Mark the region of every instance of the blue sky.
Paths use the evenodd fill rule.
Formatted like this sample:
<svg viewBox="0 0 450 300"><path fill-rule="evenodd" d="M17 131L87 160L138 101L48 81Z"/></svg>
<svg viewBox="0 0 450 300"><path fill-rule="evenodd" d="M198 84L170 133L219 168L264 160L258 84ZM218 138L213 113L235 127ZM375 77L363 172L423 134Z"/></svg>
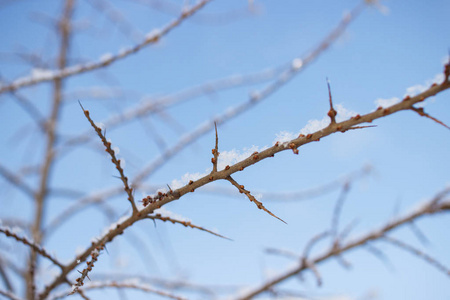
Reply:
<svg viewBox="0 0 450 300"><path fill-rule="evenodd" d="M374 122L377 127L337 134L301 148L298 157L286 151L269 160L263 161L234 176L237 181L259 196L266 207L288 223L284 224L259 210L237 191L232 196L204 188L167 205L165 209L231 238L232 242L177 225L144 221L109 245L92 274L92 279L111 273L182 279L214 286L253 286L289 268L296 261L265 254L263 249L271 247L302 253L304 247L312 237L330 227L333 210L340 188L312 199L285 201L264 196L264 192L295 192L321 186L370 165L373 171L353 182L342 211L340 222L341 229L354 220L359 221L352 234L357 235L380 225L432 196L449 184L449 130L412 112L402 112ZM65 101L60 124L61 143L81 133L89 133L93 139L86 147L73 147L58 162L53 171L51 186L78 191L75 197L52 196L48 203L46 224L82 197L120 186L116 171L78 106L78 99L96 122L102 122L141 103L222 78L257 73L289 65L297 58L304 58L339 22L345 13L357 5L359 1L253 1L256 12L248 13L248 2L215 0L190 20L177 27L159 42L104 69L72 77L65 81ZM223 161L273 144L283 131L297 135L310 122L324 119L329 108L326 77L330 82L334 103L342 108L339 115L363 114L374 110L381 101L416 93L420 86L429 86L443 69L443 63L448 56L450 33L447 29L450 1L382 1L385 11L369 6L327 51L279 90L250 110L219 126L219 148ZM318 266L324 283L319 289L311 272L305 272L304 281L293 278L281 286L320 299L361 299L372 294L378 299L447 299L450 292L447 276L410 254L386 244L377 243L392 263L387 267L366 250L356 250L343 256L353 265L347 271L335 259ZM227 110L248 100L251 94L264 89L271 80L197 97L170 107L162 113L115 128L106 128L107 136L120 151L119 156L130 179L161 153L161 147L172 148L181 137ZM55 68L55 56L58 52L58 38L49 26L60 16L62 1L23 1L0 1L0 76L6 82ZM69 56L69 66L98 60L134 45L148 33L165 25L176 17L177 13L159 11L133 1L110 1L142 37L136 38L120 29L86 1L78 0L74 14L74 25L77 30ZM36 165L43 155L44 138L35 123L10 94L0 94L0 164L17 173L23 166ZM110 219L92 207L69 219L48 238L46 247L63 261L68 261L121 215L130 213L125 194L109 199L107 204L116 214ZM178 153L146 180L147 188L135 191L138 199L168 184L211 170L211 149L214 145L214 133L209 132ZM401 228L392 235L416 246L450 267L448 232L449 216L444 215L421 220L416 223L431 241L423 247L409 228ZM26 220L33 214L32 201L0 178L0 219L11 219L19 210ZM48 115L52 89L50 82L20 89L18 93L29 99L44 116ZM448 91L426 101L425 108L428 114L450 124ZM43 61L42 66L32 66L19 57L19 53L38 54ZM55 268L42 268L42 278L45 283ZM135 250L136 238L142 239L144 256ZM38 177L30 174L25 181L36 188ZM324 242L313 251L316 256L330 244ZM216 187L231 188L229 182L217 182ZM101 291L113 298L119 297L115 291ZM142 293L130 293L130 298L144 297ZM104 298L104 294L93 292L92 297ZM203 299L196 294L186 294L194 299ZM178 8L183 1L170 1ZM158 145L153 138L164 141Z"/></svg>

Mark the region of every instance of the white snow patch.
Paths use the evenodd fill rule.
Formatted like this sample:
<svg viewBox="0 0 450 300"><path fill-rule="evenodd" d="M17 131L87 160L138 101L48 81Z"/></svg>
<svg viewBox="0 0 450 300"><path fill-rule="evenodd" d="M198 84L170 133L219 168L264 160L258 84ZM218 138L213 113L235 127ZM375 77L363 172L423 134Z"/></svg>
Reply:
<svg viewBox="0 0 450 300"><path fill-rule="evenodd" d="M95 125L103 131L105 130L105 124L101 122L95 122Z"/></svg>
<svg viewBox="0 0 450 300"><path fill-rule="evenodd" d="M257 151L259 152L264 150L268 148L266 147L260 148L254 145L249 148L245 148L241 151L239 150L233 149L229 151L224 151L220 152L220 153L218 161L218 170L222 170L223 169L228 165L232 165L247 158L253 153Z"/></svg>
<svg viewBox="0 0 450 300"><path fill-rule="evenodd" d="M303 60L299 58L295 58L292 62L292 68L295 70L299 70L303 65Z"/></svg>
<svg viewBox="0 0 450 300"><path fill-rule="evenodd" d="M313 119L308 121L305 127L302 128L298 133L294 133L286 131L282 131L276 134L276 137L273 143L279 142L283 144L283 145L287 147L287 142L294 139L298 137L299 134L303 134L306 135L320 130L327 127L331 122L329 116L324 116L321 120ZM357 112L347 109L341 104L337 104L333 106L337 112L336 121L339 122L349 119L349 118L358 114Z"/></svg>
<svg viewBox="0 0 450 300"><path fill-rule="evenodd" d="M407 88L405 96L411 96L411 97L421 93L428 89L433 83L435 83L439 84L443 82L444 78L444 74L442 73L438 73L433 78L426 81L425 84L418 84Z"/></svg>
<svg viewBox="0 0 450 300"><path fill-rule="evenodd" d="M388 99L379 98L374 101L376 106L377 107L381 107L385 108L396 104L400 102L401 100L397 97L393 97Z"/></svg>
<svg viewBox="0 0 450 300"><path fill-rule="evenodd" d="M294 139L297 138L298 135L295 134L291 132L285 131L281 131L281 132L276 134L276 137L273 143L274 144L277 142L284 143Z"/></svg>
<svg viewBox="0 0 450 300"><path fill-rule="evenodd" d="M191 220L183 216L168 210L164 207L162 207L160 208L155 210L154 212L160 214L162 215L160 216L167 217L180 221L191 222Z"/></svg>
<svg viewBox="0 0 450 300"><path fill-rule="evenodd" d="M120 166L123 170L124 168L125 170L126 162L124 158L120 158Z"/></svg>
<svg viewBox="0 0 450 300"><path fill-rule="evenodd" d="M299 134L309 134L320 130L328 126L331 122L329 117L328 116L324 116L321 120L317 120L313 119L308 121L307 125L300 130ZM349 118L358 114L357 112L347 109L341 104L337 104L333 106L337 112L336 119L337 122L340 122L349 119Z"/></svg>
<svg viewBox="0 0 450 300"><path fill-rule="evenodd" d="M186 173L183 175L181 179L176 179L171 182L170 187L174 190L175 190L184 186L188 184L190 180L194 181L207 175L209 173L207 172L202 173L196 172L198 173Z"/></svg>
<svg viewBox="0 0 450 300"><path fill-rule="evenodd" d="M35 68L31 70L31 77L35 80L39 80L47 78L50 78L54 76L54 72L53 70L37 68Z"/></svg>
<svg viewBox="0 0 450 300"><path fill-rule="evenodd" d="M153 30L146 34L145 38L147 39L145 40L150 40L156 37L159 38L161 34L161 31L158 29L153 29Z"/></svg>
<svg viewBox="0 0 450 300"><path fill-rule="evenodd" d="M101 63L102 62L106 62L112 59L113 57L114 56L110 53L105 53L101 55L99 59Z"/></svg>

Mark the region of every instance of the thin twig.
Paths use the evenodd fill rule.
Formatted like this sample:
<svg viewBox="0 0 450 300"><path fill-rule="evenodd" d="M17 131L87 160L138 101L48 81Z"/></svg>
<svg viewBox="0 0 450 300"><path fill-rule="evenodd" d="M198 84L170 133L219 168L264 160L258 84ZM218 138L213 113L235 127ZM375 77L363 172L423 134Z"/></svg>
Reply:
<svg viewBox="0 0 450 300"><path fill-rule="evenodd" d="M111 142L107 141L107 140L102 131L93 121L90 116L89 111L84 109L80 102L79 103L86 117L100 138L102 142L106 149L106 152L111 156L111 160L116 167L120 175L120 179L123 181L124 189L128 196L128 200L132 206L133 214L137 213L137 209L134 198L133 193L133 189L129 186L128 182L128 178L125 176L123 168L121 166L121 160L116 158L115 152L111 146Z"/></svg>
<svg viewBox="0 0 450 300"><path fill-rule="evenodd" d="M212 153L214 157L211 160L213 164L213 169L211 173L212 174L216 173L217 171L218 158L219 154L218 147L218 139L217 124L215 123L215 147L216 148L212 149Z"/></svg>
<svg viewBox="0 0 450 300"><path fill-rule="evenodd" d="M448 276L450 276L450 269L444 265L436 259L412 246L404 242L394 238L385 235L385 236L381 237L380 239L387 242L392 244L402 249L407 251L420 258Z"/></svg>
<svg viewBox="0 0 450 300"><path fill-rule="evenodd" d="M331 229L330 231L334 240L334 244L336 247L339 241L338 239L339 223L339 218L341 214L343 205L348 193L350 189L350 185L348 181L343 185L342 189L341 194L340 194L333 211Z"/></svg>
<svg viewBox="0 0 450 300"><path fill-rule="evenodd" d="M0 232L4 234L8 237L11 237L20 242L28 246L38 253L44 257L48 259L54 264L62 269L64 268L64 265L51 255L41 246L25 237L21 237L8 228L6 227L0 226Z"/></svg>
<svg viewBox="0 0 450 300"><path fill-rule="evenodd" d="M450 127L441 121L434 117L433 117L425 112L423 107L418 108L414 107L411 107L411 110L417 113L421 116L428 118L443 126L448 129L450 129Z"/></svg>
<svg viewBox="0 0 450 300"><path fill-rule="evenodd" d="M35 196L33 189L26 184L22 179L14 174L5 167L1 165L0 166L0 175L13 185L19 190L23 192L28 196L33 199Z"/></svg>
<svg viewBox="0 0 450 300"><path fill-rule="evenodd" d="M198 229L202 231L207 232L211 234L228 240L233 240L229 238L212 231L200 226L193 224L189 221L178 220L171 217L162 216L162 215L158 213L154 215L150 215L146 216L146 218L154 220L160 220L164 222L170 222L174 224L180 224L186 227L189 227L194 229Z"/></svg>
<svg viewBox="0 0 450 300"><path fill-rule="evenodd" d="M287 224L285 221L280 218L264 207L264 205L253 196L249 191L245 189L243 185L240 185L230 176L225 179L227 180L238 189L240 193L244 193L248 198L251 202L255 203L259 210L260 209L266 212L270 215L276 218L286 224Z"/></svg>
<svg viewBox="0 0 450 300"><path fill-rule="evenodd" d="M329 99L330 109L328 113L329 118L330 116L331 122L332 124L336 123L336 118L337 112L334 108L333 106L331 90L330 85L328 78L327 79L327 83L329 95Z"/></svg>

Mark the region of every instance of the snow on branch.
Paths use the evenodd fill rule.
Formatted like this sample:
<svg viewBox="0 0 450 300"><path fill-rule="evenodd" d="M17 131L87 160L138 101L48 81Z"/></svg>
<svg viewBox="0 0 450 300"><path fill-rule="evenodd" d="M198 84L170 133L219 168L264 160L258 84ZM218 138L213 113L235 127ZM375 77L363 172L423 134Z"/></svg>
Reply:
<svg viewBox="0 0 450 300"><path fill-rule="evenodd" d="M6 235L7 237L11 237L20 242L28 246L36 252L48 259L54 264L60 268L62 269L64 268L63 264L59 262L56 258L49 254L43 247L29 239L25 237L21 237L14 231L17 231L8 227L4 227L0 225L0 232Z"/></svg>
<svg viewBox="0 0 450 300"><path fill-rule="evenodd" d="M51 81L57 79L62 79L71 76L87 72L105 67L111 64L139 51L148 45L156 43L164 36L178 26L185 20L202 8L213 0L202 0L197 4L187 9L183 10L179 17L169 23L160 29L155 29L149 32L143 41L132 47L120 51L115 55L108 53L102 54L99 60L83 64L76 65L59 70L51 70L33 69L29 76L16 79L16 80L9 84L0 85L0 94L7 92L14 91L20 88L37 84L43 82Z"/></svg>
<svg viewBox="0 0 450 300"><path fill-rule="evenodd" d="M64 282L66 275L78 265L77 260L85 260L92 252L96 247L103 246L122 233L136 222L145 218L159 208L171 202L179 199L185 194L194 192L198 188L217 180L229 180L231 175L263 160L275 156L276 153L283 151L296 149L310 143L319 141L322 138L338 132L343 132L360 127L359 125L363 123L370 123L377 119L385 117L403 110L410 110L413 105L450 88L450 83L448 80L438 84L434 84L425 91L413 97L405 97L401 102L385 108L380 108L375 111L362 115L357 114L349 119L338 123L332 124L325 128L306 135L301 134L296 138L286 143L281 144L277 142L275 145L249 157L223 170L215 172L212 180L209 174L194 181L192 180L186 185L175 190L171 190L167 193L162 193L158 200L151 202L141 210L117 224L115 228L110 230L102 237L96 241L63 270L63 272L50 283L39 296L44 299L55 287ZM339 251L335 249L325 257L319 258L319 261L309 261L315 264L331 256L335 256L340 253L360 245L354 243L340 246ZM442 210L450 210L450 203L446 202L442 203L437 203L431 208L438 208ZM437 212L428 207L426 211L421 211L421 214L432 213ZM369 237L367 241L380 237L374 233L374 236ZM389 224L394 227L386 228L386 232L399 225ZM294 272L298 274L305 266ZM414 216L407 221L412 221L418 216ZM240 186L236 181L235 186Z"/></svg>

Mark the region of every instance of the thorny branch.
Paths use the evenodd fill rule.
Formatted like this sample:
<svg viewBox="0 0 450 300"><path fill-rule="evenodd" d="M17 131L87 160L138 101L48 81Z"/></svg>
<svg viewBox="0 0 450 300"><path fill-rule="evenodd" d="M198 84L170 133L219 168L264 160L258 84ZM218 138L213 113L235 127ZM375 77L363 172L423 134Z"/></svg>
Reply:
<svg viewBox="0 0 450 300"><path fill-rule="evenodd" d="M121 160L116 158L115 151L111 147L111 142L108 141L105 136L102 132L101 128L98 127L91 118L88 110L85 110L80 102L80 105L86 117L100 138L108 153L111 157L111 161L116 167L120 175L120 178L124 185L124 189L128 196L128 200L131 205L133 210L133 214L137 213L137 209L134 198L133 193L133 189L129 186L128 182L128 178L125 176L124 171L121 165Z"/></svg>
<svg viewBox="0 0 450 300"><path fill-rule="evenodd" d="M178 220L170 217L161 216L163 215L156 213L158 214L146 216L148 217L145 217L152 220L160 220L164 222L170 222L174 224L180 224L186 227L189 227L194 229L198 229L202 231L204 231L224 239L231 240L230 238L226 237L215 232L211 230L209 230L203 227L193 224L189 221Z"/></svg>
<svg viewBox="0 0 450 300"><path fill-rule="evenodd" d="M222 123L241 113L272 94L318 56L323 51L341 34L349 23L361 10L364 5L359 6L339 24L337 28L309 55L304 59L293 59L291 67L274 82L259 92L253 93L247 102L217 118L181 140L173 149L163 154L164 159L171 157L181 148L212 129L213 123L216 130L216 140L212 173L176 190L169 188L170 192L159 196L139 210L135 205L131 188L120 166L120 160L115 159L113 151L101 131L89 117L89 112L83 109L86 116L99 135L113 159L113 163L117 166L133 209L133 214L119 222L67 265L63 265L51 256L39 245L44 233L41 227L44 210L44 202L50 190L48 183L55 154L56 129L62 98L63 78L97 69L108 65L138 51L148 44L154 43L188 17L210 1L202 1L191 9L185 10L179 18L168 25L161 31L150 35L140 44L109 58L84 65L67 67L66 62L70 39L70 21L74 0L67 0L64 14L60 21L61 45L58 61L58 69L49 76L38 79L31 77L19 79L9 85L0 86L0 94L46 81L54 81L54 94L51 114L45 127L47 136L47 147L45 153L45 161L42 169L39 188L36 194L19 179L0 169L2 176L29 195L36 195L37 213L33 227L33 237L35 244L6 230L0 231L31 247L33 255L30 260L27 282L27 297L34 300L34 269L37 253L42 255L61 268L61 273L45 287L39 297L41 299L47 298L54 289L61 284L68 283L67 275L75 270L78 265L91 257L74 286L73 292L79 291L83 298L87 299L81 287L105 245L138 221L149 218L176 223L206 231L215 234L215 233L185 221L180 221L158 215L150 215L157 209L168 203L181 198L185 194L193 192L198 188L216 180L228 180L261 209L276 217L269 211L246 190L230 176L262 160L273 156L279 152L291 149L294 153L299 154L298 148L311 142L335 133L370 127L360 125L395 113L402 110L412 110L437 122L442 125L447 126L413 105L420 102L449 88L450 63L446 65L444 73L445 79L443 83L434 85L422 93L414 97L405 97L401 103L363 115L357 115L348 120L339 123L335 121L336 112L333 107L330 86L329 91L330 110L328 114L331 120L330 126L306 136L301 135L287 143L277 143L273 146L244 160L222 170L217 170L218 146L217 124ZM404 224L411 223L422 216L450 210L450 202L441 200L443 196L448 194L450 190L446 190L420 209L394 221L358 239L334 247L324 254L309 259L310 246L326 235L321 235L307 246L299 268L295 269L295 275L307 269L314 271L318 281L322 281L317 266L323 261L355 248L366 245L367 242L387 238L384 234ZM388 240L393 244L420 257L444 271L448 269L429 256L400 241ZM276 284L291 276L292 270L254 291L255 295L268 291ZM154 168L137 178L137 185L161 163L157 160ZM0 294L11 299L18 299L13 295L0 289Z"/></svg>
<svg viewBox="0 0 450 300"><path fill-rule="evenodd" d="M198 188L216 180L227 180L234 173L241 171L250 166L270 157L274 157L276 153L292 149L289 145L294 145L295 149L328 136L337 132L345 132L363 123L370 123L375 120L405 110L409 110L414 104L418 103L443 91L450 88L450 82L446 81L440 84L434 84L429 88L423 92L413 97L406 98L401 102L385 108L380 108L364 115L357 115L347 120L338 123L332 124L325 128L305 136L301 134L298 138L284 143L277 143L273 146L259 153L256 160L253 155L229 167L215 173L212 181L210 175L207 175L167 194L161 196L158 200L150 203L136 214L129 217L122 222L117 224L115 228L111 229L102 237L97 242L93 242L91 246L65 267L61 274L54 279L44 290L40 295L40 299L46 298L51 291L57 286L64 282L65 276L70 272L78 265L77 260L84 261L96 247L106 244L122 233L136 222L145 218L155 210L173 201L180 199L183 195L193 192ZM355 247L358 244L348 244L341 247L341 251ZM449 209L450 203L444 202L440 209ZM319 261L314 260L311 262L316 263L326 259L322 257ZM333 256L338 253L332 252ZM389 227L388 231L393 228ZM411 218L408 221L415 219Z"/></svg>
<svg viewBox="0 0 450 300"><path fill-rule="evenodd" d="M13 237L16 240L28 246L38 253L44 257L48 259L54 264L62 269L63 268L63 264L61 263L55 258L51 255L43 248L38 244L24 237L21 237L8 228L2 227L0 227L0 232L4 234L9 237Z"/></svg>
<svg viewBox="0 0 450 300"><path fill-rule="evenodd" d="M239 185L231 176L229 176L225 179L227 180L238 189L240 193L244 193L249 199L252 202L260 209L266 212L270 215L278 219L284 223L286 224L286 222L274 214L266 208L265 208L263 204L254 197L249 191L245 189L243 185ZM255 157L258 154L254 154Z"/></svg>
<svg viewBox="0 0 450 300"><path fill-rule="evenodd" d="M314 61L336 41L345 31L351 22L355 20L366 6L366 2L362 0L351 12L347 14L333 30L310 52L304 58L294 58L288 68L278 76L276 80L260 90L252 93L247 101L230 109L194 130L180 139L177 144L169 148L151 163L143 168L143 170L135 177L133 181L135 185L139 185L143 180L149 176L159 168L182 149L210 131L214 128L215 124L220 125L241 114L250 109L273 94L306 68L310 64Z"/></svg>

